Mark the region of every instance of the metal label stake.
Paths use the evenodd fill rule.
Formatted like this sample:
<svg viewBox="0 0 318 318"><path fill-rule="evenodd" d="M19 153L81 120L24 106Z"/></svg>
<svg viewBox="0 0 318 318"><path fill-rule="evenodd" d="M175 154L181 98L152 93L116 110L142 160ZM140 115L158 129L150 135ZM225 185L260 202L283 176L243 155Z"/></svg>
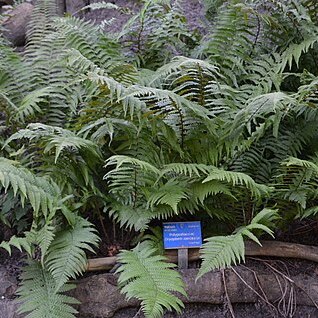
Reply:
<svg viewBox="0 0 318 318"><path fill-rule="evenodd" d="M186 248L182 248L184 249L178 249L178 269L187 269L188 267L188 249Z"/></svg>

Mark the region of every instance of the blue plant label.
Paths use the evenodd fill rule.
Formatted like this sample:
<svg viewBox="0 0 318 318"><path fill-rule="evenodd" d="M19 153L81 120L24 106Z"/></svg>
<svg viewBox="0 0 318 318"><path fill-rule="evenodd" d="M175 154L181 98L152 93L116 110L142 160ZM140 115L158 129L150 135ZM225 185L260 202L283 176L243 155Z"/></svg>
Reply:
<svg viewBox="0 0 318 318"><path fill-rule="evenodd" d="M175 222L163 223L163 232L164 248L167 249L194 248L198 248L202 246L201 221L196 221L194 222Z"/></svg>

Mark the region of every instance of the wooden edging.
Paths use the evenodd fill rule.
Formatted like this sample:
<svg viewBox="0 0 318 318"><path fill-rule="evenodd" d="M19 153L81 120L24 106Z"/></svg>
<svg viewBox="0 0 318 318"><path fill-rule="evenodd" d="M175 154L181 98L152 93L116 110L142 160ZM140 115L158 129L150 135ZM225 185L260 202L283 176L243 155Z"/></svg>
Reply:
<svg viewBox="0 0 318 318"><path fill-rule="evenodd" d="M310 246L298 244L275 241L262 241L262 247L253 242L249 241L245 243L245 256L261 256L272 257L295 258L312 261L318 263L318 247L314 246ZM103 258L89 259L86 270L90 272L93 271L98 271L109 270L113 268L117 261L117 257L107 257ZM168 250L165 254L169 262L177 263L177 250ZM189 249L189 261L198 261L200 258L199 249Z"/></svg>

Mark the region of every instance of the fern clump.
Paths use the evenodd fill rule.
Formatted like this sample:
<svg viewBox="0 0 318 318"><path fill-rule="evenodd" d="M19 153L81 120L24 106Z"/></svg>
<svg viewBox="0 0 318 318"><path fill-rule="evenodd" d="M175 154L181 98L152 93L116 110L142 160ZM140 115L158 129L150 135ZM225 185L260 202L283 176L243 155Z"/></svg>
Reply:
<svg viewBox="0 0 318 318"><path fill-rule="evenodd" d="M313 1L237 1L204 1L206 9L203 34L190 28L181 1L145 0L119 34L103 32L106 21L100 25L72 16L58 17L54 0L38 0L35 6L28 28L24 54L17 53L7 40L0 36L0 157L0 220L18 231L16 235L0 243L0 247L11 253L13 247L23 250L29 258L20 290L21 311L31 317L74 317L76 313L72 306L76 300L64 294L72 287L67 282L84 272L87 265L86 252L93 252L101 239L103 245L129 249L120 252L119 261L122 265L118 270L120 286L128 298L138 298L146 317L160 317L167 310L182 311L183 305L178 296L186 295L180 276L162 255L160 231L152 229L164 220L182 220L189 217L201 220L204 225L205 242L201 251L203 263L198 275L244 261L245 240L250 239L259 244L262 234L274 235L276 228L300 217L315 217L317 213L317 122L317 7ZM118 10L123 13L128 11L107 2L86 5L83 10ZM95 227L102 229L98 235Z"/></svg>

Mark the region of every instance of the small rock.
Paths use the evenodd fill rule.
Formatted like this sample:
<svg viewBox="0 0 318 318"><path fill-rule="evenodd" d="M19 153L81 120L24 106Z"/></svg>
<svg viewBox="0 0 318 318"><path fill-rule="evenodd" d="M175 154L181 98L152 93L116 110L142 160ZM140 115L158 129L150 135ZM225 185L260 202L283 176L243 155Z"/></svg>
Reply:
<svg viewBox="0 0 318 318"><path fill-rule="evenodd" d="M17 314L18 305L15 301L9 300L0 300L0 318L22 318L22 316Z"/></svg>
<svg viewBox="0 0 318 318"><path fill-rule="evenodd" d="M1 299L8 299L14 298L14 295L17 289L18 285L17 279L14 277L9 275L5 267L0 267L0 295Z"/></svg>
<svg viewBox="0 0 318 318"><path fill-rule="evenodd" d="M18 46L23 46L25 42L26 35L26 31L27 23L29 22L31 14L33 10L33 5L29 3L24 2L11 11L10 16L4 23L3 25L6 31L4 33L5 37L12 42L13 45Z"/></svg>

